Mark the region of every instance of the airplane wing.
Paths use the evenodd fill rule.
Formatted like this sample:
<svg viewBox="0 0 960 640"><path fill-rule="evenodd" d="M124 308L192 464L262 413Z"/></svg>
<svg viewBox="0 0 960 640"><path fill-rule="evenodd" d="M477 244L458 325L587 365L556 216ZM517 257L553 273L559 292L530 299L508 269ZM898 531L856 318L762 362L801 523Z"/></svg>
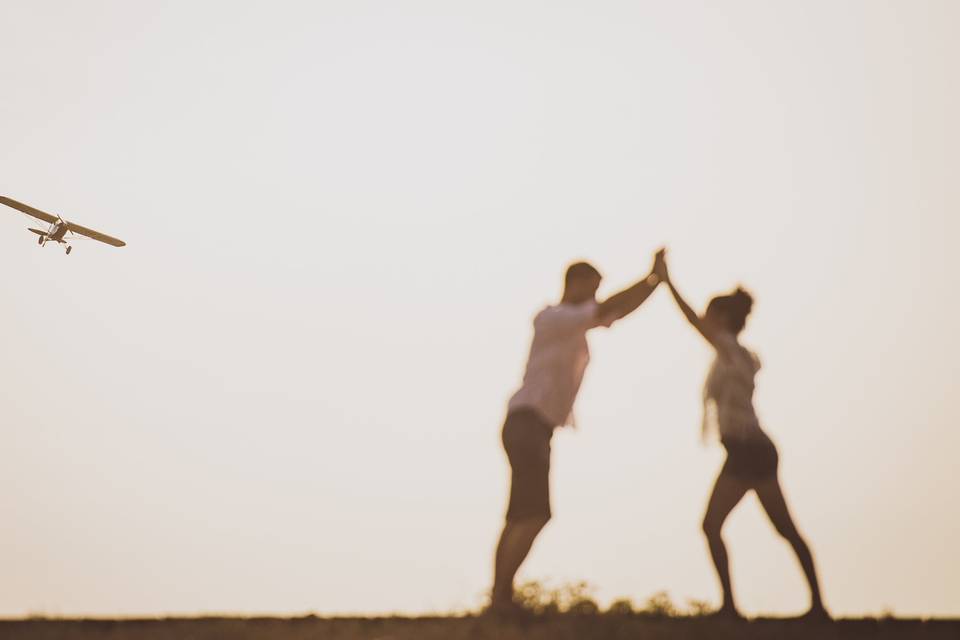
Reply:
<svg viewBox="0 0 960 640"><path fill-rule="evenodd" d="M1 203L48 223L52 224L58 220L58 217L12 199L4 196L0 196L0 203ZM126 243L118 239L72 222L66 221L68 227L71 232L76 233L113 246L120 247L125 246Z"/></svg>
<svg viewBox="0 0 960 640"><path fill-rule="evenodd" d="M102 233L68 221L67 224L70 231L116 247L123 247L126 243L123 241Z"/></svg>
<svg viewBox="0 0 960 640"><path fill-rule="evenodd" d="M0 203L4 204L10 207L20 211L45 222L51 224L57 221L57 216L52 215L19 202L10 198L4 196L0 196Z"/></svg>

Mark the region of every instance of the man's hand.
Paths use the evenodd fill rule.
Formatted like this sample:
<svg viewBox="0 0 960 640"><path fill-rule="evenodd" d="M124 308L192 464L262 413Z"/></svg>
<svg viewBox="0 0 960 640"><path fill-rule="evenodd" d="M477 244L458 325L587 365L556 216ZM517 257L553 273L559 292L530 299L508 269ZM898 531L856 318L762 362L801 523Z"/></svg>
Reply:
<svg viewBox="0 0 960 640"><path fill-rule="evenodd" d="M666 248L661 248L656 252L653 266L651 272L652 274L657 276L658 280L664 282L668 280L668 271L666 261Z"/></svg>
<svg viewBox="0 0 960 640"><path fill-rule="evenodd" d="M650 274L630 287L614 295L599 304L597 311L597 318L611 318L615 320L626 316L635 310L646 300L659 284L662 278L658 272L666 272L665 257L666 250L662 248L656 252L653 266Z"/></svg>

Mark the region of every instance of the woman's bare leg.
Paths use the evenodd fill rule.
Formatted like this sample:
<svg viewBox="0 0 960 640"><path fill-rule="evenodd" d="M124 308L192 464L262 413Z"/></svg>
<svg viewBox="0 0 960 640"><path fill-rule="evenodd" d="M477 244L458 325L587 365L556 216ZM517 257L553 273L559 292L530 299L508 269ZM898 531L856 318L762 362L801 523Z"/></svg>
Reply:
<svg viewBox="0 0 960 640"><path fill-rule="evenodd" d="M811 606L810 613L815 614L825 614L817 575L813 558L808 546L796 528L782 492L778 479L774 477L759 484L756 488L757 495L763 507L776 530L782 536L791 544L801 566L809 586L811 595Z"/></svg>
<svg viewBox="0 0 960 640"><path fill-rule="evenodd" d="M723 603L720 612L738 615L732 590L727 552L721 534L722 527L728 515L751 487L747 484L721 472L715 483L703 521L703 528L723 592Z"/></svg>

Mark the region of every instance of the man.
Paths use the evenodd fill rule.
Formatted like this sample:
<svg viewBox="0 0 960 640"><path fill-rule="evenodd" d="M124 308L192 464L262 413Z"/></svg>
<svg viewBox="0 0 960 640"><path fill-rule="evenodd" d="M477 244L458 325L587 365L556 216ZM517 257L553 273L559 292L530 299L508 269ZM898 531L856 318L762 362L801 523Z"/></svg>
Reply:
<svg viewBox="0 0 960 640"><path fill-rule="evenodd" d="M657 287L665 252L662 248L656 255L650 274L629 288L598 304L595 297L601 280L601 274L587 262L574 263L566 270L564 291L560 303L546 307L534 318L534 336L522 385L509 401L501 438L511 466L511 488L505 526L496 551L494 583L491 596L490 611L497 613L509 613L519 610L513 599L513 583L515 575L528 554L536 537L551 517L549 489L550 442L554 428L571 423L573 405L589 360L586 332L595 327L606 327L637 309Z"/></svg>

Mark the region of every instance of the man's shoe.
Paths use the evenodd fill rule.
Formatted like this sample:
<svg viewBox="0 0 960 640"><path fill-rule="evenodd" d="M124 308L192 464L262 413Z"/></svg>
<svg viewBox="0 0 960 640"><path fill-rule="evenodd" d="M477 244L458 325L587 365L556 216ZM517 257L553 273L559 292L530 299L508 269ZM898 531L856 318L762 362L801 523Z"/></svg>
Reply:
<svg viewBox="0 0 960 640"><path fill-rule="evenodd" d="M516 620L525 620L533 617L533 612L512 600L493 600L487 608L483 610L482 615L494 618Z"/></svg>

